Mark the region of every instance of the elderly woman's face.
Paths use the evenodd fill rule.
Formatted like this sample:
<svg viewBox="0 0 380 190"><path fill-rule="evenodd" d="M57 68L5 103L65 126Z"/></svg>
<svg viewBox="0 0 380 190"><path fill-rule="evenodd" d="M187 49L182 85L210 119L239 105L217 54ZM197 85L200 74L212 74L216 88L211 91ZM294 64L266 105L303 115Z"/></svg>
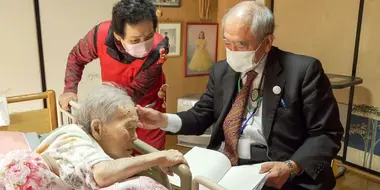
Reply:
<svg viewBox="0 0 380 190"><path fill-rule="evenodd" d="M137 112L134 106L130 105L129 106L117 108L117 112L114 120L107 124L102 125L99 135L100 138L96 138L99 144L105 152L110 156L114 158L118 158L127 157L131 155L133 146L133 141L137 139L136 131L138 120Z"/></svg>

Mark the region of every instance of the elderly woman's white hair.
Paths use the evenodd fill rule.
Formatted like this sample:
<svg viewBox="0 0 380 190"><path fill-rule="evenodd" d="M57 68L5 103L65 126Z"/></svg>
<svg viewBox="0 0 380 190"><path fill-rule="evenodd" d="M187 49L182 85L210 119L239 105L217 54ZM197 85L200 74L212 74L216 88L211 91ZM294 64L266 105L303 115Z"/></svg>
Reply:
<svg viewBox="0 0 380 190"><path fill-rule="evenodd" d="M119 88L106 84L104 84L95 88L88 95L84 102L82 102L80 108L73 114L76 116L78 124L83 127L83 130L90 133L91 123L94 119L99 119L104 123L108 123L114 120L116 113L117 109L123 107L130 105L135 105L131 98L128 94Z"/></svg>
<svg viewBox="0 0 380 190"><path fill-rule="evenodd" d="M225 22L232 13L239 12L239 19L244 19L244 24L251 27L252 33L256 39L260 41L264 39L265 36L269 34L273 34L275 26L274 19L273 15L270 9L265 6L264 4L253 1L243 1L231 8L224 16L222 22L224 28Z"/></svg>

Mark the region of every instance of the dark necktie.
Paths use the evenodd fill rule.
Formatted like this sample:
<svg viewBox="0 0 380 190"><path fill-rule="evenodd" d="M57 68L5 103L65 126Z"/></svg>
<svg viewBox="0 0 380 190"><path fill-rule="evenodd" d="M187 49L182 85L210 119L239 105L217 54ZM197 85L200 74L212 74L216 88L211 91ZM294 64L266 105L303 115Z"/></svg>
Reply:
<svg viewBox="0 0 380 190"><path fill-rule="evenodd" d="M240 133L239 134L239 129L242 125L242 121L246 108L249 94L253 81L258 74L254 71L250 71L246 73L247 77L246 81L241 90L238 94L232 106L230 111L226 117L223 124L223 128L224 132L225 140L224 154L230 159L232 165L237 165L238 161L237 145Z"/></svg>

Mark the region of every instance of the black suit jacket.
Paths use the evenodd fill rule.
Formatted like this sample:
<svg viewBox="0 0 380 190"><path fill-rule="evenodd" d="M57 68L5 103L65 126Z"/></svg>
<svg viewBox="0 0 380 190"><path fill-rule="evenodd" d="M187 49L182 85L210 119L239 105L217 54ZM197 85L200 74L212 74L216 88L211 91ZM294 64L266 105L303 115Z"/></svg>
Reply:
<svg viewBox="0 0 380 190"><path fill-rule="evenodd" d="M263 97L262 118L263 132L268 145L268 155L272 161L292 160L299 164L304 170L304 174L300 177L295 178L292 183L299 187L310 189L332 189L335 184L335 180L331 167L331 161L340 149L340 143L343 133L343 128L339 118L339 112L329 79L325 74L320 62L315 58L289 53L273 47L269 53L266 64ZM208 148L217 150L224 139L223 122L231 107L238 92L237 83L241 74L232 70L226 61L221 61L214 65L210 75L206 90L198 102L189 111L177 113L182 121L182 127L178 134L191 135L202 135L207 128L214 124L214 128ZM273 86L278 86L282 89L280 94L276 95L273 91ZM282 97L287 105L286 111L280 102Z"/></svg>

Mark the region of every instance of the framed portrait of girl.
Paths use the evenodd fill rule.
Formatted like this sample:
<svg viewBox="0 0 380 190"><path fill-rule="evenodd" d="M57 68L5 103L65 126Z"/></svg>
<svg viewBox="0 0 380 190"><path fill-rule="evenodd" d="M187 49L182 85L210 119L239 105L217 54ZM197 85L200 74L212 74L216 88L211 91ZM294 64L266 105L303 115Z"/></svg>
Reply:
<svg viewBox="0 0 380 190"><path fill-rule="evenodd" d="M218 28L218 23L186 23L185 52L185 58L184 62L185 66L185 77L209 75L212 67L216 62L217 58Z"/></svg>

